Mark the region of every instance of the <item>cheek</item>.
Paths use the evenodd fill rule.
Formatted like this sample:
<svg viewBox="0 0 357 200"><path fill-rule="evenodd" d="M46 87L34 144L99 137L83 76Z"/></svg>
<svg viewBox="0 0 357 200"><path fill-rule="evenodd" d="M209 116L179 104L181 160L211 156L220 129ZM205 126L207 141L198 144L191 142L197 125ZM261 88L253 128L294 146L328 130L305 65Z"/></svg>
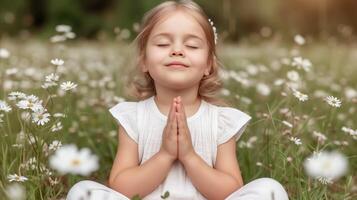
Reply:
<svg viewBox="0 0 357 200"><path fill-rule="evenodd" d="M191 61L198 65L202 66L202 65L206 66L208 62L207 63L208 59L208 53L204 51L200 52L198 52L192 53L190 55Z"/></svg>
<svg viewBox="0 0 357 200"><path fill-rule="evenodd" d="M154 47L148 47L146 50L146 57L147 61L151 63L160 61L168 54L162 50L158 49Z"/></svg>

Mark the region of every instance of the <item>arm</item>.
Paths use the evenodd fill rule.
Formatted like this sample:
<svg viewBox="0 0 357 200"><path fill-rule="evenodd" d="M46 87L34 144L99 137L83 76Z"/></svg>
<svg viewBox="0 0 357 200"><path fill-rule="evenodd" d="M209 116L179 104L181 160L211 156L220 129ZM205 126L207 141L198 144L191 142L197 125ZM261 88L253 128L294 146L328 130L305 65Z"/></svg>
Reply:
<svg viewBox="0 0 357 200"><path fill-rule="evenodd" d="M117 155L114 162L110 175L109 180L109 187L117 191L130 198L137 194L142 198L150 193L155 190L166 177L174 161L168 156L160 151L153 156L143 164L139 166L137 144L127 135L124 129L120 127L119 130L119 145Z"/></svg>
<svg viewBox="0 0 357 200"><path fill-rule="evenodd" d="M193 184L207 199L218 200L222 200L241 187L242 187L243 183L238 163L236 157L236 145L234 137L227 142L218 146L217 158L216 161L215 168L210 167L200 156L195 153L190 155L184 160L182 162L188 175L191 179Z"/></svg>

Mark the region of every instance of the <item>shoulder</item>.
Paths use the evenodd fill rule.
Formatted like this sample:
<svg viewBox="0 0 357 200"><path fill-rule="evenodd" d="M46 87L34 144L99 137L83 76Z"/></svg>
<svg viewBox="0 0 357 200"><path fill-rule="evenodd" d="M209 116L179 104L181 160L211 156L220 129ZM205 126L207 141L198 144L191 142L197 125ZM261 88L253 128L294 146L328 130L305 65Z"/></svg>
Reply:
<svg viewBox="0 0 357 200"><path fill-rule="evenodd" d="M127 112L131 112L136 110L137 108L137 106L138 102L137 102L123 101L125 102L120 102L110 108L109 110L112 114L115 113L121 112L119 113Z"/></svg>
<svg viewBox="0 0 357 200"><path fill-rule="evenodd" d="M243 111L236 108L230 107L225 107L217 106L218 115L218 119L222 121L228 120L241 121L245 122L249 121L252 117L250 115Z"/></svg>
<svg viewBox="0 0 357 200"><path fill-rule="evenodd" d="M217 121L218 119L218 138L217 136L218 142L217 140L218 145L226 142L231 138L234 136L236 142L238 140L249 123L249 122L252 118L250 115L236 108L230 107L221 107L217 106L218 112Z"/></svg>

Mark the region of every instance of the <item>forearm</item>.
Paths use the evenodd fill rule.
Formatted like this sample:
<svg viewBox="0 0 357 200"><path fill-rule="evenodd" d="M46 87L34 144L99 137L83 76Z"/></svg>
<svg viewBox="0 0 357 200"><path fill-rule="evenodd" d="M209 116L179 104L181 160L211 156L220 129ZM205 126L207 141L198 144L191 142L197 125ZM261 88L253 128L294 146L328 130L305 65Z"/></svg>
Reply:
<svg viewBox="0 0 357 200"><path fill-rule="evenodd" d="M130 198L137 194L142 198L149 194L153 191L163 182L167 175L173 163L173 161L160 152L158 152L143 164L139 166L132 168L127 169L123 171L116 175L112 184L111 187L115 190Z"/></svg>
<svg viewBox="0 0 357 200"><path fill-rule="evenodd" d="M242 186L242 183L240 183L230 175L215 169L206 164L206 163L200 156L195 153L187 159L182 161L182 163L185 169L187 174L190 178L193 184L203 196L210 200L222 200L229 196L233 192Z"/></svg>

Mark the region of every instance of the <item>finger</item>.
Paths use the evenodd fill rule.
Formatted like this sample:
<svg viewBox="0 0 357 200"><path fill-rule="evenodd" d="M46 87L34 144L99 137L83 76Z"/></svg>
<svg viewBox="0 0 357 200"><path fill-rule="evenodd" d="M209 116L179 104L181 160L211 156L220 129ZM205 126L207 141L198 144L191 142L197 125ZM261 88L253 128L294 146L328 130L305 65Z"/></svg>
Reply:
<svg viewBox="0 0 357 200"><path fill-rule="evenodd" d="M182 114L181 113L177 113L177 125L179 130L185 130L184 129L184 128L182 120ZM179 132L181 133L182 131Z"/></svg>
<svg viewBox="0 0 357 200"><path fill-rule="evenodd" d="M174 118L172 128L173 134L174 132L177 136L178 133L177 128L178 127L177 124L177 115L176 117L177 113L178 112L174 112Z"/></svg>
<svg viewBox="0 0 357 200"><path fill-rule="evenodd" d="M181 113L183 114L182 118L183 116L186 120L186 115L184 107L184 105L181 100L180 103Z"/></svg>
<svg viewBox="0 0 357 200"><path fill-rule="evenodd" d="M169 112L168 117L168 122L167 122L169 127L170 127L171 129L174 118L174 113L175 103L173 100L172 103L171 103Z"/></svg>

